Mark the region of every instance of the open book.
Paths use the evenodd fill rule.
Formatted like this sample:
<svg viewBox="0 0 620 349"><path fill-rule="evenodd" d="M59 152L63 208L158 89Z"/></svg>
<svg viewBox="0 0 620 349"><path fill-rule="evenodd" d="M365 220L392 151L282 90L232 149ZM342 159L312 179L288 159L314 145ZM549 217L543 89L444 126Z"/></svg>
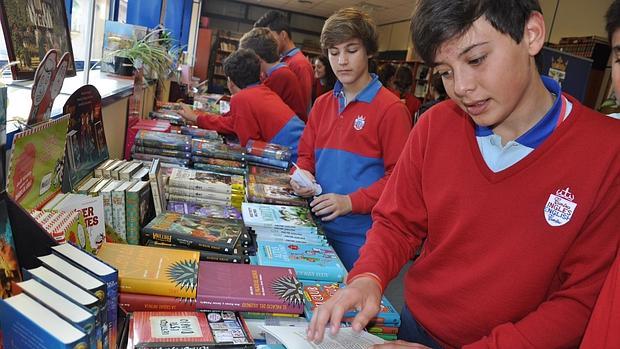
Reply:
<svg viewBox="0 0 620 349"><path fill-rule="evenodd" d="M375 344L384 344L384 340L367 332L356 333L349 327L345 328L341 328L336 336L330 336L327 332L321 344L316 344L307 340L306 335L307 327L273 326L261 326L267 333L274 337L287 348L304 349L364 349L369 348Z"/></svg>

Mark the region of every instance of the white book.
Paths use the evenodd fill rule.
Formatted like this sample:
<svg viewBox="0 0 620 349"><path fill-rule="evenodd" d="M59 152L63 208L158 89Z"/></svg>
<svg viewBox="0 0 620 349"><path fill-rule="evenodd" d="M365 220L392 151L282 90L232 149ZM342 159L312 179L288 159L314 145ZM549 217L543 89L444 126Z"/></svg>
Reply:
<svg viewBox="0 0 620 349"><path fill-rule="evenodd" d="M132 162L125 166L119 173L119 180L129 181L133 178L134 174L138 172L142 167L142 163L138 162Z"/></svg>
<svg viewBox="0 0 620 349"><path fill-rule="evenodd" d="M103 177L103 170L115 161L114 159L108 159L95 168L94 172L94 176L99 178Z"/></svg>
<svg viewBox="0 0 620 349"><path fill-rule="evenodd" d="M76 210L80 210L84 217L90 241L90 246L98 250L105 240L105 222L106 224L103 198L101 195L96 197L80 194L67 194L64 199L57 204L53 209L63 211Z"/></svg>
<svg viewBox="0 0 620 349"><path fill-rule="evenodd" d="M77 187L75 191L80 194L88 194L89 190L95 186L101 179L102 178L96 177L92 177L94 178L90 178Z"/></svg>
<svg viewBox="0 0 620 349"><path fill-rule="evenodd" d="M272 336L287 348L304 349L346 349L350 348L361 349L366 349L372 347L373 345L386 343L384 340L367 332L355 333L351 327L340 328L338 335L332 336L326 333L321 344L316 344L307 340L306 335L307 327L269 326L266 325L261 327L266 333Z"/></svg>

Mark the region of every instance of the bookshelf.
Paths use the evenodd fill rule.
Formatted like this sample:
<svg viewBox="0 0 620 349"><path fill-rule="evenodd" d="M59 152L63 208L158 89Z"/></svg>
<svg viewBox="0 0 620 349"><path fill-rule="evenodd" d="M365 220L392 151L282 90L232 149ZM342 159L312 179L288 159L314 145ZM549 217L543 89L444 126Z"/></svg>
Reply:
<svg viewBox="0 0 620 349"><path fill-rule="evenodd" d="M235 51L238 47L242 34L234 32L220 30L214 33L213 45L211 50L208 74L208 81L209 91L213 93L227 93L226 77L224 73L223 62L229 54Z"/></svg>
<svg viewBox="0 0 620 349"><path fill-rule="evenodd" d="M393 60L387 59L380 59L378 62L378 67L385 63L391 63L397 66L399 65L406 64L411 68L414 80L414 84L411 89L412 94L416 97L420 99L424 102L429 99L430 80L433 73L433 69L431 67L420 61Z"/></svg>

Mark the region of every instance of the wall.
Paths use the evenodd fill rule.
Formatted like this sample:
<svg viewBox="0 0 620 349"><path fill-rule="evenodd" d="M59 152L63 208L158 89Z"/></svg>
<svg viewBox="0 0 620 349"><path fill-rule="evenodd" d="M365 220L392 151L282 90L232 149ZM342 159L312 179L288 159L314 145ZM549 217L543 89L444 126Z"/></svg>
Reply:
<svg viewBox="0 0 620 349"><path fill-rule="evenodd" d="M411 46L409 33L410 23L409 21L403 21L390 24L378 26L379 38L379 51L402 51L407 50L409 46Z"/></svg>
<svg viewBox="0 0 620 349"><path fill-rule="evenodd" d="M539 0L545 17L548 35L551 29L551 35L550 42L557 43L562 37L579 36L589 36L593 35L606 37L607 35L604 28L605 24L604 15L612 0ZM550 28L556 5L560 1L553 28Z"/></svg>

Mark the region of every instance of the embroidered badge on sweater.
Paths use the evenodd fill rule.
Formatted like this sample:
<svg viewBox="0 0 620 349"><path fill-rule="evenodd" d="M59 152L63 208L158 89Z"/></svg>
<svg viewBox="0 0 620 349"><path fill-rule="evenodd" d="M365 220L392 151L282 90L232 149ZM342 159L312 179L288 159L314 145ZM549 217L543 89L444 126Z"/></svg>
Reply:
<svg viewBox="0 0 620 349"><path fill-rule="evenodd" d="M545 206L544 211L545 218L550 226L561 226L569 222L572 217L577 205L574 201L575 195L571 193L569 187L557 190L555 194L550 194L549 198Z"/></svg>
<svg viewBox="0 0 620 349"><path fill-rule="evenodd" d="M354 129L358 131L362 130L365 124L365 117L361 115L359 115L355 120L353 125Z"/></svg>

